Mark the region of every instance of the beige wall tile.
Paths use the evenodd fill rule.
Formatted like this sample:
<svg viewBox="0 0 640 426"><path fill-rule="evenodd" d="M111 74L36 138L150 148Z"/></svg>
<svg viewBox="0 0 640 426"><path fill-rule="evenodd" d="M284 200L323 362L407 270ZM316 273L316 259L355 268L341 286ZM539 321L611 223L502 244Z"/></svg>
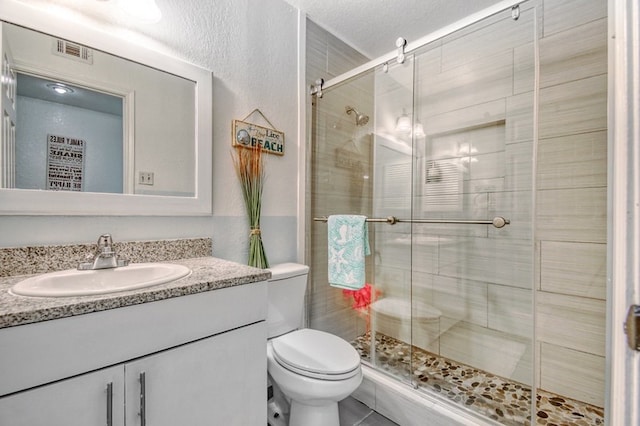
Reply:
<svg viewBox="0 0 640 426"><path fill-rule="evenodd" d="M512 79L513 55L512 51L507 51L488 56L484 56L474 61L468 62L464 65L438 74L427 76L431 79L431 84L423 86L421 92L416 92L417 102L422 104L421 112L423 117L427 117L503 98L512 94Z"/></svg>
<svg viewBox="0 0 640 426"><path fill-rule="evenodd" d="M538 191L537 204L537 237L542 240L606 243L606 225L607 193L606 188L579 188L574 189L544 190Z"/></svg>
<svg viewBox="0 0 640 426"><path fill-rule="evenodd" d="M327 33L327 72L332 76L336 76L348 71L368 61L368 58L357 51L332 34Z"/></svg>
<svg viewBox="0 0 640 426"><path fill-rule="evenodd" d="M425 118L422 122L425 126L425 131L428 137L426 142L428 145L429 137L440 134L450 132L454 132L469 128L483 126L488 124L501 122L505 120L505 99L500 99L490 102L475 104L465 108Z"/></svg>
<svg viewBox="0 0 640 426"><path fill-rule="evenodd" d="M488 285L488 328L519 336L531 340L533 339L533 290L522 289L504 286L492 285Z"/></svg>
<svg viewBox="0 0 640 426"><path fill-rule="evenodd" d="M540 87L546 87L607 73L607 19L600 19L541 39L539 51L540 59Z"/></svg>
<svg viewBox="0 0 640 426"><path fill-rule="evenodd" d="M598 406L603 408L605 401L605 358L603 357L550 344L545 343L541 344L541 380L540 387L544 390Z"/></svg>
<svg viewBox="0 0 640 426"><path fill-rule="evenodd" d="M541 289L544 291L605 300L606 296L606 244L596 244L548 241L541 241Z"/></svg>
<svg viewBox="0 0 640 426"><path fill-rule="evenodd" d="M450 278L442 276L433 276L433 282L432 305L441 311L444 316L456 320L463 320L468 322L486 327L487 323L487 284L479 281L474 281Z"/></svg>
<svg viewBox="0 0 640 426"><path fill-rule="evenodd" d="M546 88L540 89L539 135L541 139L573 134L605 130L607 126L607 75L600 75Z"/></svg>
<svg viewBox="0 0 640 426"><path fill-rule="evenodd" d="M607 0L544 0L543 5L543 35L545 36L590 22L607 16Z"/></svg>
<svg viewBox="0 0 640 426"><path fill-rule="evenodd" d="M533 92L528 92L506 98L506 144L533 140L534 132L534 97Z"/></svg>
<svg viewBox="0 0 640 426"><path fill-rule="evenodd" d="M544 292L540 290L537 295L537 333L539 341L557 345L600 356L605 356L605 351L606 307L604 301Z"/></svg>
<svg viewBox="0 0 640 426"><path fill-rule="evenodd" d="M517 47L513 49L514 59L513 92L514 94L531 93L535 90L535 50L534 43L532 42Z"/></svg>
<svg viewBox="0 0 640 426"><path fill-rule="evenodd" d="M523 141L523 142L505 145L505 166L506 170L505 177L505 191L525 191L530 194L532 186L532 171L533 145L532 141ZM514 203L524 201L524 197L516 199L512 199Z"/></svg>
<svg viewBox="0 0 640 426"><path fill-rule="evenodd" d="M525 356L530 341L509 334L496 331L463 322L459 322L442 335L440 341L440 354L445 357L473 366L506 378L512 377L520 362Z"/></svg>
<svg viewBox="0 0 640 426"><path fill-rule="evenodd" d="M538 149L538 189L544 189L602 187L607 185L607 131L599 131L539 140Z"/></svg>
<svg viewBox="0 0 640 426"><path fill-rule="evenodd" d="M441 249L439 259L439 274L454 277L522 288L532 288L531 280L533 248L530 241L510 240L507 244L504 239L496 238L470 238L468 239L460 239L457 245L446 246Z"/></svg>
<svg viewBox="0 0 640 426"><path fill-rule="evenodd" d="M334 311L324 315L313 315L310 325L311 328L321 330L330 330L330 332L348 341L352 340L365 332L364 319L357 316L351 308L345 308L339 311Z"/></svg>
<svg viewBox="0 0 640 426"><path fill-rule="evenodd" d="M533 24L533 10L522 10L519 20L512 20L510 11L504 12L498 17L485 20L464 30L465 34L450 40L444 39L442 49L442 62L443 70L448 70L466 65L471 61L505 51L532 42L534 37Z"/></svg>

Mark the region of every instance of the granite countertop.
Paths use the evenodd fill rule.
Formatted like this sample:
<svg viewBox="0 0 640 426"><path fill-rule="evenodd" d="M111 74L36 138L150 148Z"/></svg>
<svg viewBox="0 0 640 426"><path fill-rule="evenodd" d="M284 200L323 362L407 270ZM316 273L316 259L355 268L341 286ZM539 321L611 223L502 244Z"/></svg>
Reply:
<svg viewBox="0 0 640 426"><path fill-rule="evenodd" d="M141 289L94 296L70 297L27 297L10 294L8 290L16 283L32 275L13 276L0 279L0 328L9 327L112 309L224 288L267 280L271 277L271 272L212 257L202 257L162 262L180 264L188 267L193 271L190 275L181 279L164 284Z"/></svg>

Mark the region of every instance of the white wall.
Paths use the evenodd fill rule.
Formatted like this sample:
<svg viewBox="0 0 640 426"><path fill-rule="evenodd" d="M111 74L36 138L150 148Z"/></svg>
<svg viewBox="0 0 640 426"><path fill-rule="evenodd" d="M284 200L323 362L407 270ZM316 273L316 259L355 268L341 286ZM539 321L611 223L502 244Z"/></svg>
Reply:
<svg viewBox="0 0 640 426"><path fill-rule="evenodd" d="M30 245L81 242L93 242L101 232L111 232L116 240L156 239L203 236L213 238L213 254L219 257L245 262L248 242L248 227L241 192L231 161L231 120L243 118L258 107L277 128L285 133L285 153L283 157L269 156L267 164L267 182L264 195L262 228L267 254L272 263L295 260L296 255L297 167L297 77L298 11L281 0L254 2L247 0L221 0L200 5L208 10L188 19L159 24L155 38L167 50L196 64L212 70L214 78L213 147L213 215L209 217L52 217L0 216L0 246L7 247ZM252 116L251 120L263 125L258 117Z"/></svg>

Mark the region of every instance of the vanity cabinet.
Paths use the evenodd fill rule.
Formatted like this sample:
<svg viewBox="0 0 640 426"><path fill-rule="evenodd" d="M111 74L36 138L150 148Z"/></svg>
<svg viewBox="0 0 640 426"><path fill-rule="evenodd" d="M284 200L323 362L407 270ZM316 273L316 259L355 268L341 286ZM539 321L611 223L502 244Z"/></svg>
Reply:
<svg viewBox="0 0 640 426"><path fill-rule="evenodd" d="M264 321L119 365L0 398L0 425L23 426L96 426L147 425L160 426L221 424L226 425L264 425L264 413L246 408L261 405L266 382L263 378L266 367L263 354Z"/></svg>
<svg viewBox="0 0 640 426"><path fill-rule="evenodd" d="M127 307L0 330L0 396L0 425L15 426L123 426L228 425L265 425L267 396L266 329L266 287L263 282L244 285Z"/></svg>

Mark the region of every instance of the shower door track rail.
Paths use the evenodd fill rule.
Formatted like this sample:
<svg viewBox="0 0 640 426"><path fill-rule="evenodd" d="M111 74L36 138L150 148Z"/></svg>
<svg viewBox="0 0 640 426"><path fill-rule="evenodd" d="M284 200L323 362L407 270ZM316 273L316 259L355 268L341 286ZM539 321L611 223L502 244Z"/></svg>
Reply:
<svg viewBox="0 0 640 426"><path fill-rule="evenodd" d="M503 0L501 2L472 14L462 19L433 32L411 43L407 43L404 49L404 54L407 54L423 46L483 19L501 12L528 2L530 0ZM323 90L341 83L378 66L395 61L398 57L398 50L396 49L387 54L383 55L349 71L326 81L321 79L316 82L318 85L311 87L310 94L313 95L317 94L320 98Z"/></svg>
<svg viewBox="0 0 640 426"><path fill-rule="evenodd" d="M391 225L398 223L411 223L434 224L468 224L491 225L498 229L510 224L510 220L500 216L497 216L490 220L466 220L444 219L399 219L394 216L389 216L385 218L368 218L364 221L368 222L387 223ZM312 220L319 222L328 222L328 217L324 216L315 218Z"/></svg>

